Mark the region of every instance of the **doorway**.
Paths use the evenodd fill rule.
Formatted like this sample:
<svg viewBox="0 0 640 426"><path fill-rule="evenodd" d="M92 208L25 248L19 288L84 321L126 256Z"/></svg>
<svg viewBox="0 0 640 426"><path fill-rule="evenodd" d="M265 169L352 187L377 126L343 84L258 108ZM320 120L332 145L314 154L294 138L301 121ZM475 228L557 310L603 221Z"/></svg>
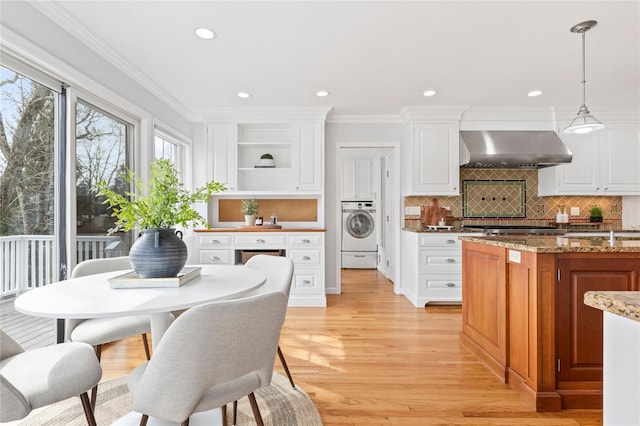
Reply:
<svg viewBox="0 0 640 426"><path fill-rule="evenodd" d="M375 270L394 284L394 293L399 294L399 282L396 269L396 254L399 246L401 209L399 181L396 177L396 170L399 170L399 143L369 142L342 143L337 146L337 153L336 157L338 164L342 165L344 159L371 159L371 172L372 182L370 196L365 195L366 200L356 192L349 192L354 186L353 182L348 179L341 165L337 183L336 193L340 200L339 205L346 201L369 201L375 204L375 228L377 247ZM342 292L342 281L352 270L357 273L358 269L344 269L342 261L342 241L344 229L337 233L336 247L338 247L336 255L336 280L338 293ZM338 209L336 224L343 224L342 209ZM355 198L350 195L343 196L346 187L347 194L356 194Z"/></svg>

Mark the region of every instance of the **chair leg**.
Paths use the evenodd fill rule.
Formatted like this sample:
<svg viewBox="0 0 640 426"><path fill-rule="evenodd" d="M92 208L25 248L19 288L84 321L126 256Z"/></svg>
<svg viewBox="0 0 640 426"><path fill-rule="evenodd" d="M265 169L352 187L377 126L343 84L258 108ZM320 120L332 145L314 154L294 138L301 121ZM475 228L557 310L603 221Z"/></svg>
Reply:
<svg viewBox="0 0 640 426"><path fill-rule="evenodd" d="M238 402L236 399L233 403L233 421L232 425L235 426L236 426L237 422L237 410Z"/></svg>
<svg viewBox="0 0 640 426"><path fill-rule="evenodd" d="M97 391L98 385L96 384L92 390L91 393L91 406L93 410L95 410L96 404L97 395ZM99 363L101 360L102 345L96 345L95 348L95 352Z"/></svg>
<svg viewBox="0 0 640 426"><path fill-rule="evenodd" d="M150 359L150 352L149 345L146 333L144 333L140 336L142 336L144 348L147 360L149 361Z"/></svg>
<svg viewBox="0 0 640 426"><path fill-rule="evenodd" d="M141 426L146 426L147 424L148 419L148 415L144 414L143 414L141 418L140 425Z"/></svg>
<svg viewBox="0 0 640 426"><path fill-rule="evenodd" d="M264 426L263 420L260 413L255 396L253 392L252 392L248 395L251 405L251 406L257 426Z"/></svg>
<svg viewBox="0 0 640 426"><path fill-rule="evenodd" d="M283 365L284 369L292 387L293 388L295 388L295 385L286 362L283 354L279 346L278 347L277 352L282 365Z"/></svg>
<svg viewBox="0 0 640 426"><path fill-rule="evenodd" d="M85 392L80 395L81 402L85 413L85 416L87 420L87 424L90 426L96 426L96 420L95 422L94 412L90 402L89 399L87 392Z"/></svg>
<svg viewBox="0 0 640 426"><path fill-rule="evenodd" d="M221 407L220 406L222 417L222 426L226 426L227 424L227 406L226 404Z"/></svg>

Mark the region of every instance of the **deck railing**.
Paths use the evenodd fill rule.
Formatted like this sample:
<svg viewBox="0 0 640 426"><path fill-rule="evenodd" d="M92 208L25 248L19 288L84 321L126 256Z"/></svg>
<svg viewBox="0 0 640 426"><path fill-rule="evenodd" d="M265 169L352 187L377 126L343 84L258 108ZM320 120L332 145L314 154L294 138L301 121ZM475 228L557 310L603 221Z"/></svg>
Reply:
<svg viewBox="0 0 640 426"><path fill-rule="evenodd" d="M8 295L21 292L28 289L40 287L59 280L59 264L54 246L54 235L23 235L21 236L6 236L0 237L0 296ZM121 239L115 236L77 236L77 262L89 259L119 256L126 254Z"/></svg>

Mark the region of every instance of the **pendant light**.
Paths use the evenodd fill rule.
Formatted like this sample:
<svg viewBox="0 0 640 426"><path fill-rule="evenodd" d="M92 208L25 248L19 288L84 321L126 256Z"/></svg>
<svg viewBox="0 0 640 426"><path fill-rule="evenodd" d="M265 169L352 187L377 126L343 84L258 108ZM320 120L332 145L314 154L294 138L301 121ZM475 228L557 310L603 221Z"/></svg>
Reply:
<svg viewBox="0 0 640 426"><path fill-rule="evenodd" d="M582 37L582 79L581 83L583 87L583 102L576 116L569 126L564 129L564 133L584 134L596 130L604 128L604 126L601 122L591 115L586 105L586 88L585 65L585 33L592 28L597 25L597 21L593 20L589 20L580 23L573 26L570 31L574 33L580 33Z"/></svg>

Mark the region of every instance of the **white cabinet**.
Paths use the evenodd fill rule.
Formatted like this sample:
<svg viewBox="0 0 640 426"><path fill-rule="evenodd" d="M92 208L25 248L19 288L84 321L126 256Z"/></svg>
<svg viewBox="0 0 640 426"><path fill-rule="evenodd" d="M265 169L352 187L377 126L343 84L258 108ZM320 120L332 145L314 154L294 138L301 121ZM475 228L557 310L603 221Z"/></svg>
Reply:
<svg viewBox="0 0 640 426"><path fill-rule="evenodd" d="M302 191L319 192L323 189L324 167L323 157L324 147L323 123L235 123L212 123L207 126L207 138L209 150L208 159L208 177L226 185L229 191L274 192L297 192ZM263 165L260 157L268 153L274 158L274 167Z"/></svg>
<svg viewBox="0 0 640 426"><path fill-rule="evenodd" d="M461 303L462 297L462 243L459 239L462 233L422 233L402 231L402 256L401 281L402 293L417 307L422 307L431 302Z"/></svg>
<svg viewBox="0 0 640 426"><path fill-rule="evenodd" d="M326 306L325 283L324 236L323 232L241 232L223 233L202 231L197 233L196 240L197 258L201 264L228 264L232 265L242 263L242 250L261 250L270 251L281 250L294 262L294 273L289 300L289 306L307 306L322 307Z"/></svg>
<svg viewBox="0 0 640 426"><path fill-rule="evenodd" d="M607 128L584 135L564 134L559 135L573 153L572 163L543 169L538 172L539 179L538 192L540 196L553 195L640 195L640 130L640 126L636 123L607 123Z"/></svg>
<svg viewBox="0 0 640 426"><path fill-rule="evenodd" d="M411 149L406 150L405 163L410 169L410 195L459 195L459 127L458 122L435 123L426 123L415 122L407 124L407 133Z"/></svg>
<svg viewBox="0 0 640 426"><path fill-rule="evenodd" d="M366 200L373 201L372 178L372 159L343 159L341 164L342 182L341 200L346 201Z"/></svg>
<svg viewBox="0 0 640 426"><path fill-rule="evenodd" d="M311 124L298 124L293 126L293 132L294 180L294 189L297 191L321 191L323 187L324 174L323 176L324 164L323 154L324 150L324 143L323 126L319 123L313 123Z"/></svg>
<svg viewBox="0 0 640 426"><path fill-rule="evenodd" d="M237 138L236 133L236 125L232 123L226 123L220 124L216 123L207 125L208 162L207 160L208 176L207 180L214 180L224 184L228 191L235 191L237 186L236 142Z"/></svg>

